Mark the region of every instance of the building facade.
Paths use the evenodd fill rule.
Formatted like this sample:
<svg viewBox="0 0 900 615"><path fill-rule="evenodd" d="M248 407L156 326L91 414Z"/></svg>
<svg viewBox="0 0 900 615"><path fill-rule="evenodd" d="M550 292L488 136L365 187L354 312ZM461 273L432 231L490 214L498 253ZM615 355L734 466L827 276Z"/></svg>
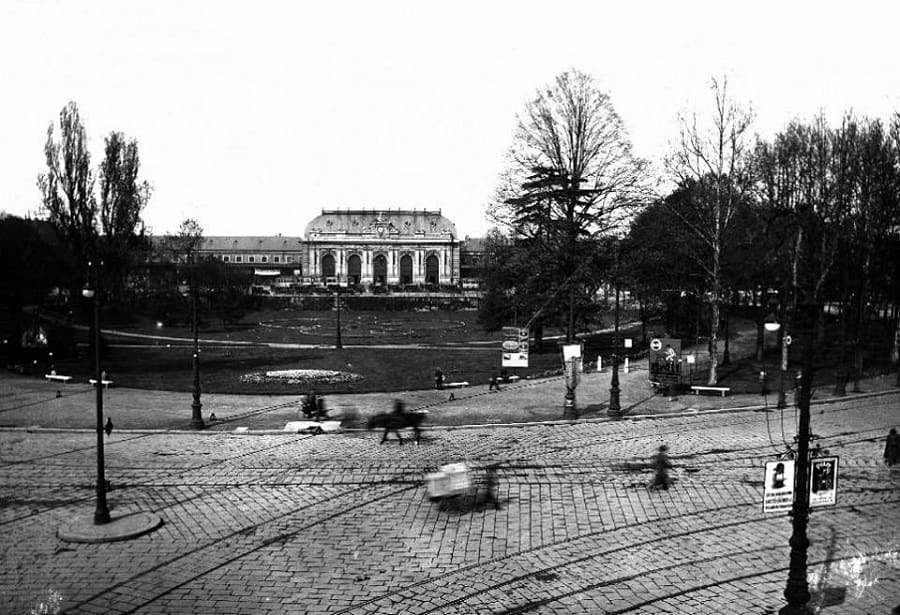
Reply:
<svg viewBox="0 0 900 615"><path fill-rule="evenodd" d="M454 224L438 211L418 210L349 210L324 210L309 222L303 236L227 237L217 236L205 237L199 252L204 256L211 256L231 265L253 269L255 286L269 287L276 292L294 287L335 286L369 288L403 288L418 287L430 289L471 287L474 282L460 278L461 262L472 260L464 252L468 239L459 241Z"/></svg>

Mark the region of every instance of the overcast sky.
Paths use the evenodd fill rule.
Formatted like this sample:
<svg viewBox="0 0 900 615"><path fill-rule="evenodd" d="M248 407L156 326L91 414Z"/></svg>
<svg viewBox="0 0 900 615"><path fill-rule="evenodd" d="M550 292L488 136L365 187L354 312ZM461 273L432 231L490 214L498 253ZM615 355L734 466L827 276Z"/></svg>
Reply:
<svg viewBox="0 0 900 615"><path fill-rule="evenodd" d="M846 111L885 119L900 108L900 60L895 2L697 2L397 1L297 2L1 0L0 21L0 211L21 215L38 210L40 199L35 177L44 170L43 150L47 128L68 101L75 100L85 121L95 166L101 161L104 137L113 129L139 141L143 177L155 188L143 218L155 234L173 232L186 217L197 218L207 235L301 235L310 219L324 208L392 208L439 209L456 224L460 235L482 236L489 226L483 215L513 135L517 115L536 89L571 67L592 75L623 118L638 155L658 161L676 133L676 116L708 102L710 78L727 74L733 96L757 111L756 131L768 138L794 117L808 119L821 110L834 122Z"/></svg>

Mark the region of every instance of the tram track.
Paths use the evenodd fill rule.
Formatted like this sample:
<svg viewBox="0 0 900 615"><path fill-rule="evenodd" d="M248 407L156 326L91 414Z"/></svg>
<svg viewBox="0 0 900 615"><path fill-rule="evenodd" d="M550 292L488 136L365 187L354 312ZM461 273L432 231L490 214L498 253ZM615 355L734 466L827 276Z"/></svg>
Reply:
<svg viewBox="0 0 900 615"><path fill-rule="evenodd" d="M752 525L771 525L777 517L758 517L716 524L707 524L700 529L665 534L648 540L630 541L623 547L599 550L586 555L548 566L534 567L496 583L486 585L444 602L432 608L418 611L422 615L440 612L450 608L463 605L473 598L491 592L508 593L508 588L524 581L537 581L541 588L541 593L548 593L545 580L565 576L562 570L568 567L583 566L588 562L601 558L612 558L617 555L642 549L668 541L688 539L703 534L711 534L718 531L742 529ZM432 586L431 591L425 590L432 599L441 588L454 587L453 578L468 575L477 578L496 564L516 559L523 559L529 555L553 549L558 550L571 543L624 531L615 529L588 534L522 551L499 558L481 562L452 572L395 588L376 597L335 612L335 615L346 615L380 603L389 603L395 597L426 586ZM501 612L507 614L527 612L535 607L557 601L566 597L618 584L649 573L670 571L682 566L714 561L726 556L719 554L673 565L646 570L630 575L625 575L557 594L550 598L531 603L527 607L513 608ZM697 516L696 514L652 520L624 528L625 531L635 532L653 525L669 524L674 520ZM900 502L898 498L891 500L849 505L838 507L849 512L856 512L862 508L880 506L888 509ZM700 520L711 513L723 514L726 510L746 509L746 503L702 511ZM726 553L730 557L771 551L772 546ZM466 580L455 580L455 586L466 586Z"/></svg>

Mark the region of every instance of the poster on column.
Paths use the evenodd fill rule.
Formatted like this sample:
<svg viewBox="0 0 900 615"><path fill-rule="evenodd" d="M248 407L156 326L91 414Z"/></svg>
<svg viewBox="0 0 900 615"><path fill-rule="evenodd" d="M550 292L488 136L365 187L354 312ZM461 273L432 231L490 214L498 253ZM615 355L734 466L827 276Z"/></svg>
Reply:
<svg viewBox="0 0 900 615"><path fill-rule="evenodd" d="M810 460L810 474L809 507L815 507L832 506L836 504L838 467L839 457L817 457Z"/></svg>
<svg viewBox="0 0 900 615"><path fill-rule="evenodd" d="M502 349L502 367L528 367L529 353L529 329L517 327L502 327L503 336Z"/></svg>
<svg viewBox="0 0 900 615"><path fill-rule="evenodd" d="M790 511L792 507L794 498L794 461L790 460L766 461L764 479L764 500L763 507L765 513L781 512Z"/></svg>

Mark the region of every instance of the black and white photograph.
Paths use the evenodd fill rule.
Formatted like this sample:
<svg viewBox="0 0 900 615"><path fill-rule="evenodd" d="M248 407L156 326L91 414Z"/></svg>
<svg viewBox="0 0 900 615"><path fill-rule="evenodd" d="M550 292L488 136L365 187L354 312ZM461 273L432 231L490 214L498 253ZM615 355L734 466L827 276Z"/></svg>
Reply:
<svg viewBox="0 0 900 615"><path fill-rule="evenodd" d="M317 614L851 615L900 613L900 66L897 49L900 8L889 2L673 2L340 0L312 3L277 0L3 0L0 14L0 614L21 615L101 613L246 615Z"/></svg>

